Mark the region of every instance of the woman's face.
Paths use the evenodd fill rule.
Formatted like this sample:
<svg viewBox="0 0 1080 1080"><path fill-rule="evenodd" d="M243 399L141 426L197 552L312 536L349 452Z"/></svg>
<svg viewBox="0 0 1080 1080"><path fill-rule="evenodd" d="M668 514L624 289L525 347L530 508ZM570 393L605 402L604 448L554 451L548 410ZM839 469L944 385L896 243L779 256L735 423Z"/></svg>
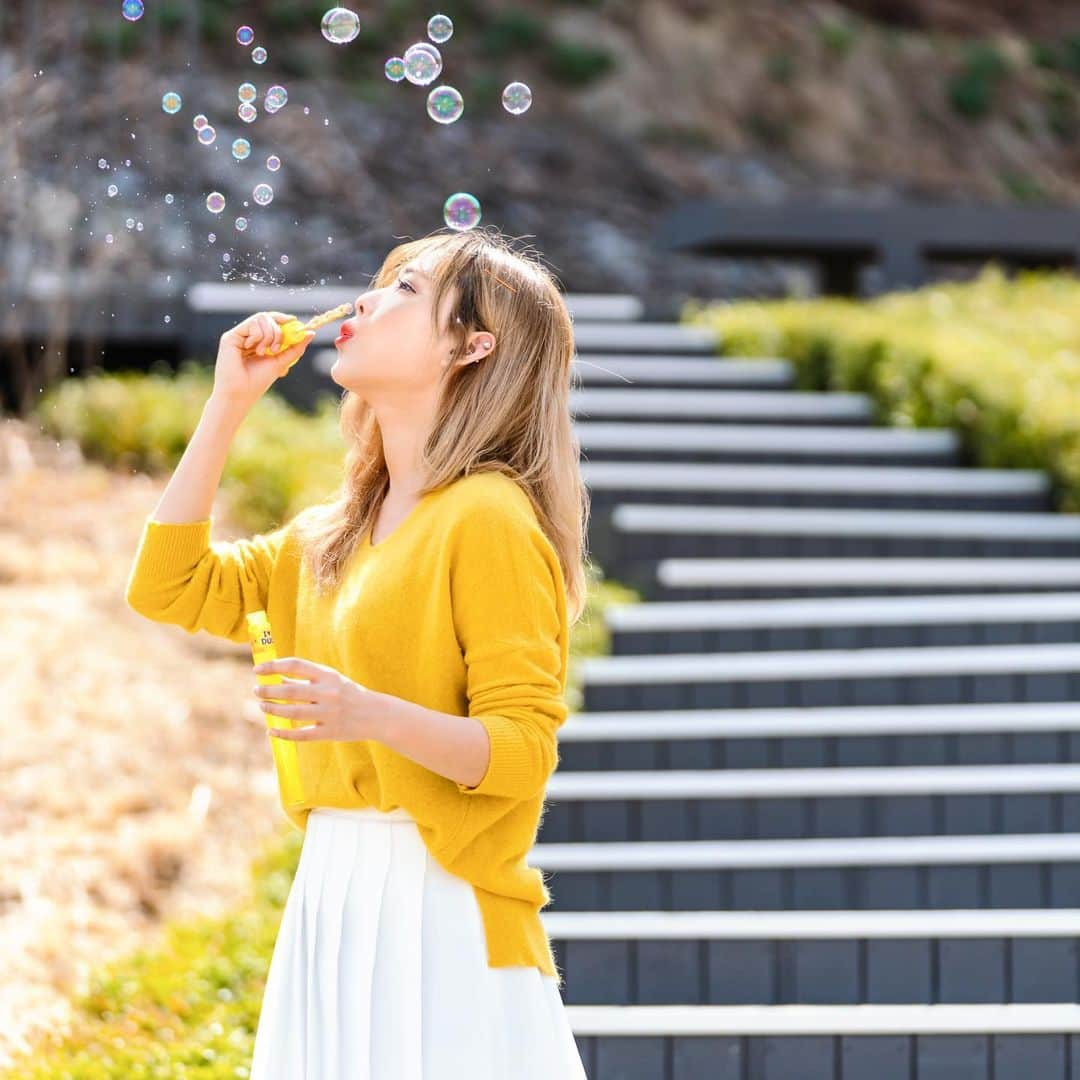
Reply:
<svg viewBox="0 0 1080 1080"><path fill-rule="evenodd" d="M370 393L380 388L427 389L438 383L454 343L448 333L433 334L431 309L432 285L429 274L433 267L430 256L421 256L407 262L388 285L362 293L355 302L355 315L341 324L341 333L335 343L338 356L329 373L339 385L370 399ZM445 299L439 320L439 327L445 326L456 297L451 292Z"/></svg>

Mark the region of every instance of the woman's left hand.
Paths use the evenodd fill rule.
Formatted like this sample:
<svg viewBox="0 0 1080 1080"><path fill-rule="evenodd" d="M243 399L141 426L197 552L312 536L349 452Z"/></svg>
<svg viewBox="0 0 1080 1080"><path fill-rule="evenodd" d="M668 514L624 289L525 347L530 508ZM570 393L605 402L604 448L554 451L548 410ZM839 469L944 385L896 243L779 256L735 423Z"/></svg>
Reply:
<svg viewBox="0 0 1080 1080"><path fill-rule="evenodd" d="M306 723L311 726L291 729L266 728L266 734L295 741L331 740L352 741L377 738L384 695L367 689L330 667L297 657L286 657L256 665L254 669L257 674L276 674L310 681L269 685L257 684L254 689L261 712ZM281 704L264 699L285 699L289 704Z"/></svg>

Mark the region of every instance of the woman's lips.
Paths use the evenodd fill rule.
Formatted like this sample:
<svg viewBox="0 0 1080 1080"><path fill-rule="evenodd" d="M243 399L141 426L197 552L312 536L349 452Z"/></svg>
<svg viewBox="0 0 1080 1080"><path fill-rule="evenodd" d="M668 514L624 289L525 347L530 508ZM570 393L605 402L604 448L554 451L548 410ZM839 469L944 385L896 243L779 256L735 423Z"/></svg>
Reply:
<svg viewBox="0 0 1080 1080"><path fill-rule="evenodd" d="M343 323L340 328L340 333L334 344L343 343L353 336L353 330L347 323Z"/></svg>

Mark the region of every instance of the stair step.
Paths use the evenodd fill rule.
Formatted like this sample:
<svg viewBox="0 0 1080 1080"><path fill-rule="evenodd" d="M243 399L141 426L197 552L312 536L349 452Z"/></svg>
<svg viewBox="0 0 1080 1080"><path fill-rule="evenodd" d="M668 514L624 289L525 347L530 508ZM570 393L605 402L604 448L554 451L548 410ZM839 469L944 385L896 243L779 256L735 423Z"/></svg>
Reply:
<svg viewBox="0 0 1080 1080"><path fill-rule="evenodd" d="M686 601L610 604L602 616L611 637L611 656L686 653L998 644L1031 644L1080 641L1080 593L1037 592L1027 593L930 596Z"/></svg>
<svg viewBox="0 0 1080 1080"><path fill-rule="evenodd" d="M859 506L1047 512L1051 507L1049 476L1034 470L985 470L872 466L723 463L653 463L626 461L585 462L579 467L597 510L637 500L658 504L701 507L736 503L740 505L786 505L842 508Z"/></svg>
<svg viewBox="0 0 1080 1080"><path fill-rule="evenodd" d="M794 839L538 843L529 852L529 864L555 876L550 911L674 910L787 910L993 908L1064 908L1074 906L1080 884L1080 833L1059 832L988 835L920 835Z"/></svg>
<svg viewBox="0 0 1080 1080"><path fill-rule="evenodd" d="M618 321L579 323L575 321L574 338L578 352L685 353L707 356L716 356L717 336L712 330L675 323L634 321L622 322Z"/></svg>
<svg viewBox="0 0 1080 1080"><path fill-rule="evenodd" d="M1080 759L1080 711L1073 702L1037 702L1029 703L808 708L688 709L572 713L559 732L559 766L554 778L583 771L685 769L707 767L713 770L763 768L777 770L812 767L1070 763Z"/></svg>
<svg viewBox="0 0 1080 1080"><path fill-rule="evenodd" d="M635 295L625 294L583 293L566 293L564 299L575 323L591 321L600 321L631 322L644 318L645 306L641 299Z"/></svg>
<svg viewBox="0 0 1080 1080"><path fill-rule="evenodd" d="M573 365L575 378L588 385L617 385L630 384L635 388L689 387L700 388L732 386L789 389L794 382L795 374L793 365L787 361L776 359L704 358L700 359L661 354L631 356L621 353L590 353L584 357L578 356Z"/></svg>
<svg viewBox="0 0 1080 1080"><path fill-rule="evenodd" d="M983 909L785 912L741 911L717 912L553 912L542 917L566 982L566 1004L641 1005L790 1005L1074 1002L1079 992L1077 966L1080 908L1041 911L1029 909Z"/></svg>
<svg viewBox="0 0 1080 1080"><path fill-rule="evenodd" d="M815 394L797 391L763 390L702 390L577 388L570 391L570 408L575 417L606 420L710 420L718 422L729 419L745 422L765 421L792 424L810 423L869 424L874 418L874 405L866 395L842 393Z"/></svg>

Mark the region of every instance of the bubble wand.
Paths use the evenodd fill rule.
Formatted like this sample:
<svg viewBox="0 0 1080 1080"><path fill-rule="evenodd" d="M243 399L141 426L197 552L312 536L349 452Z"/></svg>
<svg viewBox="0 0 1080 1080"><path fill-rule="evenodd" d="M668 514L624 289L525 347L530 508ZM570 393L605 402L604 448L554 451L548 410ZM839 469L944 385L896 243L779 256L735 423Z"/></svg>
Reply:
<svg viewBox="0 0 1080 1080"><path fill-rule="evenodd" d="M314 316L305 323L295 317L280 325L282 336L280 345L275 349L270 350L270 355L275 355L301 342L307 332L316 330L327 324L346 317L353 312L353 303L345 302L334 308ZM295 359L288 367L296 363Z"/></svg>

